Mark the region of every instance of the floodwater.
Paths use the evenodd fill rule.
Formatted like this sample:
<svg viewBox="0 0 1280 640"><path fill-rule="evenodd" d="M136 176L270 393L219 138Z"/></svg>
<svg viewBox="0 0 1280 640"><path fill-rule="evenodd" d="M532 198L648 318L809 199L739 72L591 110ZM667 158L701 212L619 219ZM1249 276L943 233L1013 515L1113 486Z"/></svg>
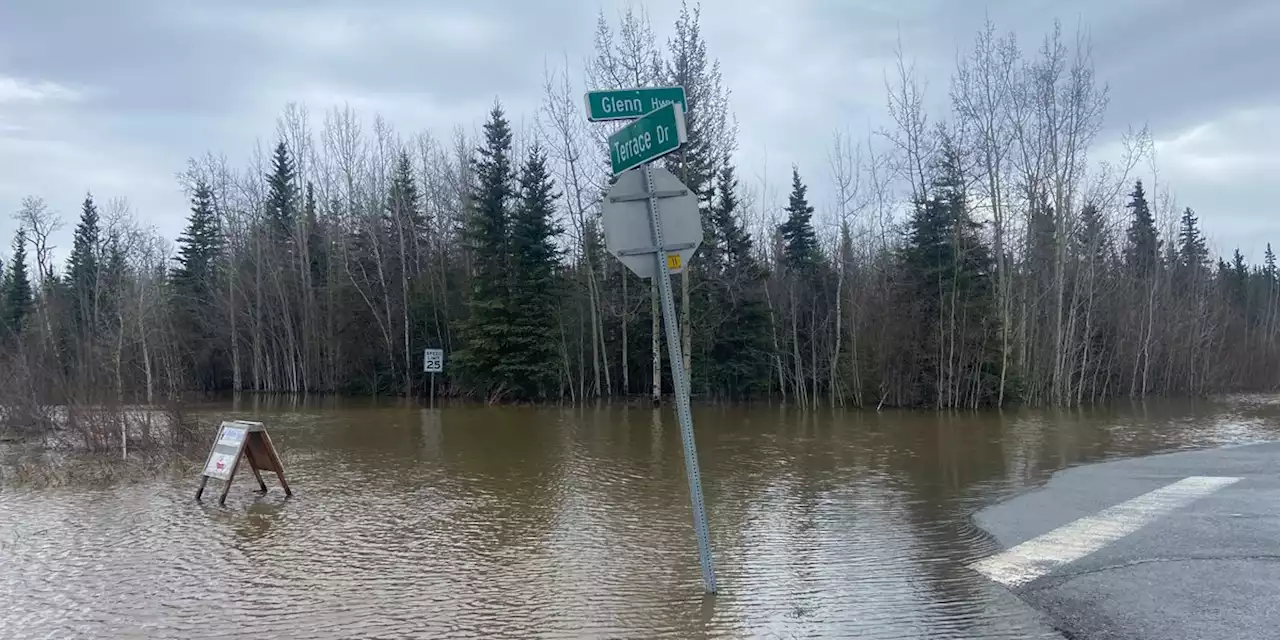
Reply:
<svg viewBox="0 0 1280 640"><path fill-rule="evenodd" d="M164 478L106 487L0 489L0 637L529 638L738 638L742 637L1039 638L1045 629L1004 592L964 566L996 550L969 517L984 505L1038 485L1057 469L1084 462L1184 448L1273 439L1280 430L1277 399L1250 397L1210 402L1150 402L1087 410L956 414L802 411L773 407L701 407L694 414L720 594L703 597L677 427L671 413L636 407L425 409L416 405L341 401L208 407L206 421L232 417L263 420L280 450L295 497L287 499L269 475L269 494L259 495L250 473L237 478L224 509L216 505L216 481L201 504L193 500L198 478Z"/></svg>

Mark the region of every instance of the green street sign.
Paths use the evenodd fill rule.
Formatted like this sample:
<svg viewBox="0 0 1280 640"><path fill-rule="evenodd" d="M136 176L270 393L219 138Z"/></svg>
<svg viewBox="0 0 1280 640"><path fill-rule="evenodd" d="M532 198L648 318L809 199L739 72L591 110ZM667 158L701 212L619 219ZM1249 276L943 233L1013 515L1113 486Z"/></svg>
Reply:
<svg viewBox="0 0 1280 640"><path fill-rule="evenodd" d="M608 140L612 170L615 175L653 160L678 149L687 139L683 110L680 104L674 102L650 112L610 136Z"/></svg>
<svg viewBox="0 0 1280 640"><path fill-rule="evenodd" d="M684 87L678 86L598 91L589 92L585 95L589 122L639 118L650 112L674 102L679 104L683 110L687 110Z"/></svg>

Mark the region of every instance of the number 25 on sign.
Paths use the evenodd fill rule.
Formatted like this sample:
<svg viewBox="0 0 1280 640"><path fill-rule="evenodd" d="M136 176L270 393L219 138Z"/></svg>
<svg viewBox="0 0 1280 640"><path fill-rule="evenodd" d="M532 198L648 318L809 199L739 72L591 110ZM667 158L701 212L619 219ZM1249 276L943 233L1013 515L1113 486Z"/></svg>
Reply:
<svg viewBox="0 0 1280 640"><path fill-rule="evenodd" d="M675 270L681 268L681 256L678 254L669 254L667 257L667 265L668 269Z"/></svg>

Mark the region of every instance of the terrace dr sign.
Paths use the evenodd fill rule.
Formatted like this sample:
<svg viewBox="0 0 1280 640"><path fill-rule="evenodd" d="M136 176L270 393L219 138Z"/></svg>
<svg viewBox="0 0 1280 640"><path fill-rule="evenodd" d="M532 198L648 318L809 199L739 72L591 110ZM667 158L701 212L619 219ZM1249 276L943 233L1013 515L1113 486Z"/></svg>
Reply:
<svg viewBox="0 0 1280 640"><path fill-rule="evenodd" d="M683 110L680 104L673 102L657 109L636 120L609 137L608 141L612 171L614 175L649 162L676 150L687 141L687 135Z"/></svg>
<svg viewBox="0 0 1280 640"><path fill-rule="evenodd" d="M684 88L680 86L643 88L587 92L585 96L589 121L597 122L602 121L639 118L652 111L672 103L678 103L683 111L688 111Z"/></svg>

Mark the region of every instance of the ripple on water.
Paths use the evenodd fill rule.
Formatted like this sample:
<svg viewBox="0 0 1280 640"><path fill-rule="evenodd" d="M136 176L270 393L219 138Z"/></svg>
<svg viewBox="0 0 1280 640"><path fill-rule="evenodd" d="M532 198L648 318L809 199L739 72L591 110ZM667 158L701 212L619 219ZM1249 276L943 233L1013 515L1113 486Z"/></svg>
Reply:
<svg viewBox="0 0 1280 640"><path fill-rule="evenodd" d="M277 489L259 497L247 476L236 482L226 508L190 500L195 481L152 481L106 489L0 490L0 635L7 637L521 637L695 638L710 637L1029 638L1043 631L965 564L995 549L968 516L982 505L1040 481L1053 469L1099 457L1271 434L1270 424L1228 416L1220 420L1138 420L1122 414L1073 424L1037 414L1008 423L953 423L894 413L869 425L864 417L799 419L799 414L699 414L699 444L721 594L702 598L678 433L653 423L650 412L555 410L427 412L370 409L344 413L290 414L272 436L285 446L295 499L284 500Z"/></svg>

